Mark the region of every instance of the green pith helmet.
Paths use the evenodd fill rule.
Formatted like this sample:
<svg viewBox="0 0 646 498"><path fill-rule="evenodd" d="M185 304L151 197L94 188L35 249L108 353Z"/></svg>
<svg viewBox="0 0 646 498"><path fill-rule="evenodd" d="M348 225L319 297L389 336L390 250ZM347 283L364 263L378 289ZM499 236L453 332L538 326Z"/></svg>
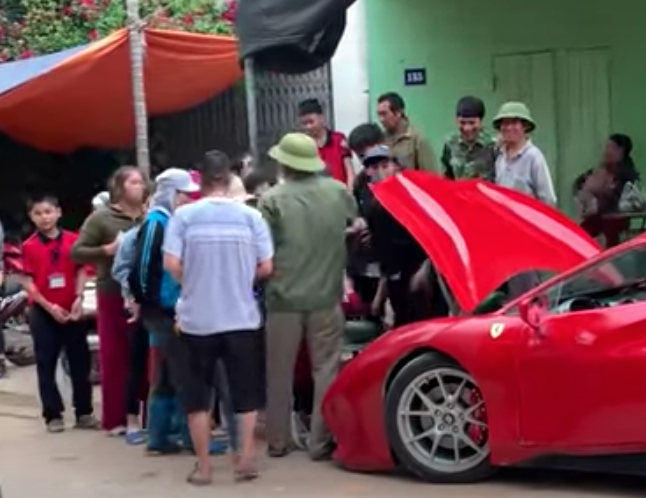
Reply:
<svg viewBox="0 0 646 498"><path fill-rule="evenodd" d="M282 137L278 144L272 147L269 152L269 156L284 166L294 170L309 173L315 173L325 170L325 165L319 156L318 148L316 142L310 137L302 133L288 133Z"/></svg>
<svg viewBox="0 0 646 498"><path fill-rule="evenodd" d="M494 118L493 123L495 129L499 131L502 120L507 119L515 119L523 121L527 126L527 132L531 132L536 128L536 124L531 115L531 113L527 105L521 102L507 102L502 105L498 113Z"/></svg>

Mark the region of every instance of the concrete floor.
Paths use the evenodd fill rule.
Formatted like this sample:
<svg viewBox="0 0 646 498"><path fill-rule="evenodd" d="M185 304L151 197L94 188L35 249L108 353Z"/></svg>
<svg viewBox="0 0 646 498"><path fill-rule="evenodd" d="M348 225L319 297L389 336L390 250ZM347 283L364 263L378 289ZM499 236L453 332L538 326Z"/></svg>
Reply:
<svg viewBox="0 0 646 498"><path fill-rule="evenodd" d="M108 438L100 433L82 433L71 430L58 436L45 434L38 416L38 404L33 395L35 386L33 371L22 369L13 371L11 379L0 380L0 486L3 498L28 498L53 494L70 498L105 498L131 496L146 498L217 496L221 498L281 496L287 498L305 496L309 498L391 497L404 495L408 498L539 498L605 497L623 498L642 496L646 481L548 472L507 471L494 480L482 484L469 486L435 486L396 476L354 474L341 470L330 464L309 462L302 454L295 454L283 460L262 460L262 478L254 483L233 484L228 457L216 457L215 484L209 488L196 489L185 484L184 479L192 464L191 457L148 458L143 455L141 449L127 447L122 441Z"/></svg>

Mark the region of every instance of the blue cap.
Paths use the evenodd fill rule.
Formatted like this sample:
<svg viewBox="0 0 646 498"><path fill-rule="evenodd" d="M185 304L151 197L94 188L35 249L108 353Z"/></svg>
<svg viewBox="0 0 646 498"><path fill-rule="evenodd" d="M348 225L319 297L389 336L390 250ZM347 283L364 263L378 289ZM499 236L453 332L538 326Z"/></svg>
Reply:
<svg viewBox="0 0 646 498"><path fill-rule="evenodd" d="M365 153L362 161L364 166L369 166L381 160L391 158L391 153L389 147L385 145L377 145L372 147Z"/></svg>

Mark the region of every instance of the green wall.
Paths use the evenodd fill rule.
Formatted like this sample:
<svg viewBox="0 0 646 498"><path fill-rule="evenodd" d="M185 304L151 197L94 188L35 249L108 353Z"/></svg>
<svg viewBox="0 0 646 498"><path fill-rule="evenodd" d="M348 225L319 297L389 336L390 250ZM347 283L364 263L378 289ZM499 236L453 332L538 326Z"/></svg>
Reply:
<svg viewBox="0 0 646 498"><path fill-rule="evenodd" d="M646 125L643 121L643 103L646 96L646 44L642 35L646 21L646 3L633 0L399 0L369 0L366 4L367 13L370 91L374 111L374 99L381 93L391 90L400 92L405 99L411 119L432 141L438 151L447 133L452 131L456 100L468 93L482 97L488 105L488 117L494 116L497 104L494 98L492 57L503 54L533 51L606 47L610 49L611 121L613 130L631 135L635 143L635 158L642 171L646 173ZM403 82L403 69L426 67L428 84L420 87L404 87Z"/></svg>

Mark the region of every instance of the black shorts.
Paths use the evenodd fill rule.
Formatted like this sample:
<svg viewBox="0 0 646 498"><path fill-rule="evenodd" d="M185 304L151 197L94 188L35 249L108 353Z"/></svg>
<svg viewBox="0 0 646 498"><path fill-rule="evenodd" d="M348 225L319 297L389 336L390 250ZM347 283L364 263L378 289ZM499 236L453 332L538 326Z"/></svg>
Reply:
<svg viewBox="0 0 646 498"><path fill-rule="evenodd" d="M215 385L216 363L218 359L223 362L226 373L234 411L240 414L262 409L264 403L263 366L259 360L259 352L261 337L261 332L257 330L235 331L202 336L182 334L181 338L186 346L190 363L186 388L180 392L180 399L187 414L211 410L213 399L213 386Z"/></svg>

